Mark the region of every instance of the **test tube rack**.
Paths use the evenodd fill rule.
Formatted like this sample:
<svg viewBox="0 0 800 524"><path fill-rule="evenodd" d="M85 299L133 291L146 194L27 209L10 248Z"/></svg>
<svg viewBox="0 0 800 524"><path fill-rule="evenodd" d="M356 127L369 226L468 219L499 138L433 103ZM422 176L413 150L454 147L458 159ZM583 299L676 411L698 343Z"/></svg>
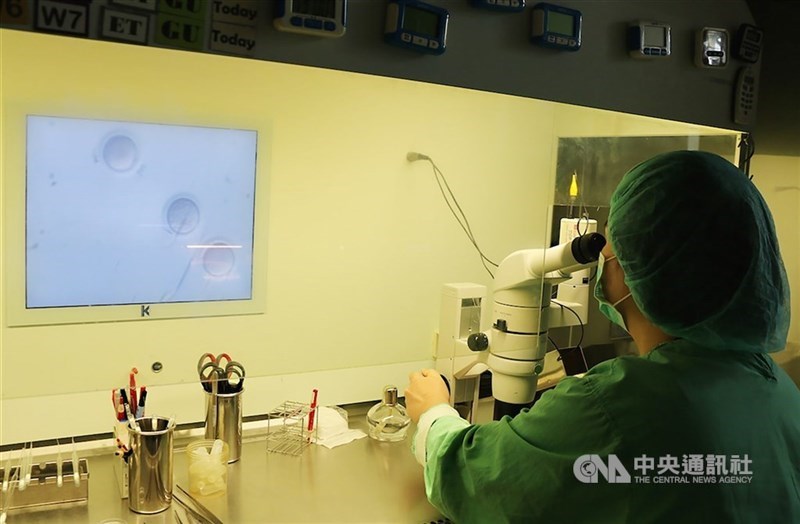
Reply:
<svg viewBox="0 0 800 524"><path fill-rule="evenodd" d="M317 420L314 420L313 429L308 431L308 416L318 417L318 410L313 413L310 404L292 401L285 401L269 413L267 432L267 451L271 452L297 456L301 454L312 441L312 436L316 435Z"/></svg>
<svg viewBox="0 0 800 524"><path fill-rule="evenodd" d="M73 467L70 461L62 462L62 486L58 487L57 478L58 466L57 462L48 462L31 465L31 479L23 491L18 490L19 466L11 467L9 477L16 479L10 482L7 491L0 490L0 507L5 508L10 496L9 510L36 509L45 509L50 505L71 504L79 505L88 503L88 487L89 475L87 459L78 459L79 485L75 485L73 477ZM4 478L5 472L4 468L0 468L0 478Z"/></svg>

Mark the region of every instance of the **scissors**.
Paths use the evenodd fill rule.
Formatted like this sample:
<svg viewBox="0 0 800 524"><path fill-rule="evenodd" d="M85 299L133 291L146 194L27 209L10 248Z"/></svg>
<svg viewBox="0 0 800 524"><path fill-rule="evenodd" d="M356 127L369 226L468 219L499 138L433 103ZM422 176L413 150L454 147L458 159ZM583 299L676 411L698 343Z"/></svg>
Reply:
<svg viewBox="0 0 800 524"><path fill-rule="evenodd" d="M242 364L232 360L228 354L223 353L215 357L213 354L207 353L202 356L198 362L198 374L204 389L210 392L226 393L238 392L242 389L245 376L245 370Z"/></svg>

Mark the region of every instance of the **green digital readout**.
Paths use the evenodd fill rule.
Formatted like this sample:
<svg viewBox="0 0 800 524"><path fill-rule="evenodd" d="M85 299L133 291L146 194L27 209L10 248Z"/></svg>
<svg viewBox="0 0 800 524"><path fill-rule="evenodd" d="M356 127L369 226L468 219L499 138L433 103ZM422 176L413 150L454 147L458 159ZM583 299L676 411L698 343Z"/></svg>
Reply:
<svg viewBox="0 0 800 524"><path fill-rule="evenodd" d="M419 9L409 5L405 10L405 15L403 19L403 29L419 34L432 37L437 35L439 24L439 16L435 13L427 10Z"/></svg>

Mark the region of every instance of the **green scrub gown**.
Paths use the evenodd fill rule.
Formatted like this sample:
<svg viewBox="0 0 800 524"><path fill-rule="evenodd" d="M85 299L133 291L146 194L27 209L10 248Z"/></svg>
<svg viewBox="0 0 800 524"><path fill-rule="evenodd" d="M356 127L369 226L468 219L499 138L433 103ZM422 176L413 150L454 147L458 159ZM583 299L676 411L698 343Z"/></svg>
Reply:
<svg viewBox="0 0 800 524"><path fill-rule="evenodd" d="M581 378L567 377L528 410L492 423L473 426L451 415L436 419L427 434L425 481L430 502L456 523L544 522L549 524L586 522L593 523L800 523L800 392L790 378L765 354L704 349L681 339L659 346L645 357L621 357L599 364ZM595 473L596 483L580 482L573 469L577 458L594 454L606 461L613 453L630 475L630 482L612 482ZM650 457L653 469L634 468L647 464Z"/></svg>

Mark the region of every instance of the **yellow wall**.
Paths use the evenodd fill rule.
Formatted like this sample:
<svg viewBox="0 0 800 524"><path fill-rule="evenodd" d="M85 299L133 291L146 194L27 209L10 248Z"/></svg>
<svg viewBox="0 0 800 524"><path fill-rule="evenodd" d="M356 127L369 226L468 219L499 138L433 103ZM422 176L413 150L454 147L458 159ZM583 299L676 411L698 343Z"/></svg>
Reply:
<svg viewBox="0 0 800 524"><path fill-rule="evenodd" d="M259 169L268 175L268 214L260 209L257 226L267 289L266 315L14 328L2 326L2 399L102 390L119 386L130 366L138 366L147 384L194 383L194 363L201 352L228 350L247 366L249 376L282 375L429 360L443 282L491 283L476 254L442 200L428 163L407 164L406 151L418 151L433 157L447 177L470 221L476 238L489 257L498 260L516 249L543 246L547 240L557 136L588 136L720 133L712 129L515 97L379 77L250 60L2 30L2 106L3 258L6 279L21 278L20 234L24 202L20 190L24 175L24 120L27 113L259 129L260 133ZM158 359L165 367L159 376L149 374L150 363Z"/></svg>
<svg viewBox="0 0 800 524"><path fill-rule="evenodd" d="M429 359L442 282L463 280L489 283L476 255L442 201L429 165L406 163L405 152L416 149L432 156L448 177L484 249L496 258L520 247L543 245L550 178L553 106L518 98L318 69L26 33L3 32L4 182L8 185L24 176L24 115L31 113L252 128L271 133L272 143L260 151L260 168L269 172L269 213L258 216L261 246L266 248L266 315L3 329L3 370L22 369L36 361L40 381L4 371L4 398L109 388L117 385L134 364L144 373L154 359L165 363L162 374L144 379L150 384L195 380L192 366L201 352L227 350L246 365L251 377ZM90 359L96 372L79 381L68 370L76 371ZM23 216L20 193L6 200L11 215ZM8 222L6 231L19 232L21 224Z"/></svg>
<svg viewBox="0 0 800 524"><path fill-rule="evenodd" d="M756 154L751 161L751 172L754 182L762 193L772 212L783 258L792 291L792 321L790 326L789 341L800 345L800 157L761 155Z"/></svg>

